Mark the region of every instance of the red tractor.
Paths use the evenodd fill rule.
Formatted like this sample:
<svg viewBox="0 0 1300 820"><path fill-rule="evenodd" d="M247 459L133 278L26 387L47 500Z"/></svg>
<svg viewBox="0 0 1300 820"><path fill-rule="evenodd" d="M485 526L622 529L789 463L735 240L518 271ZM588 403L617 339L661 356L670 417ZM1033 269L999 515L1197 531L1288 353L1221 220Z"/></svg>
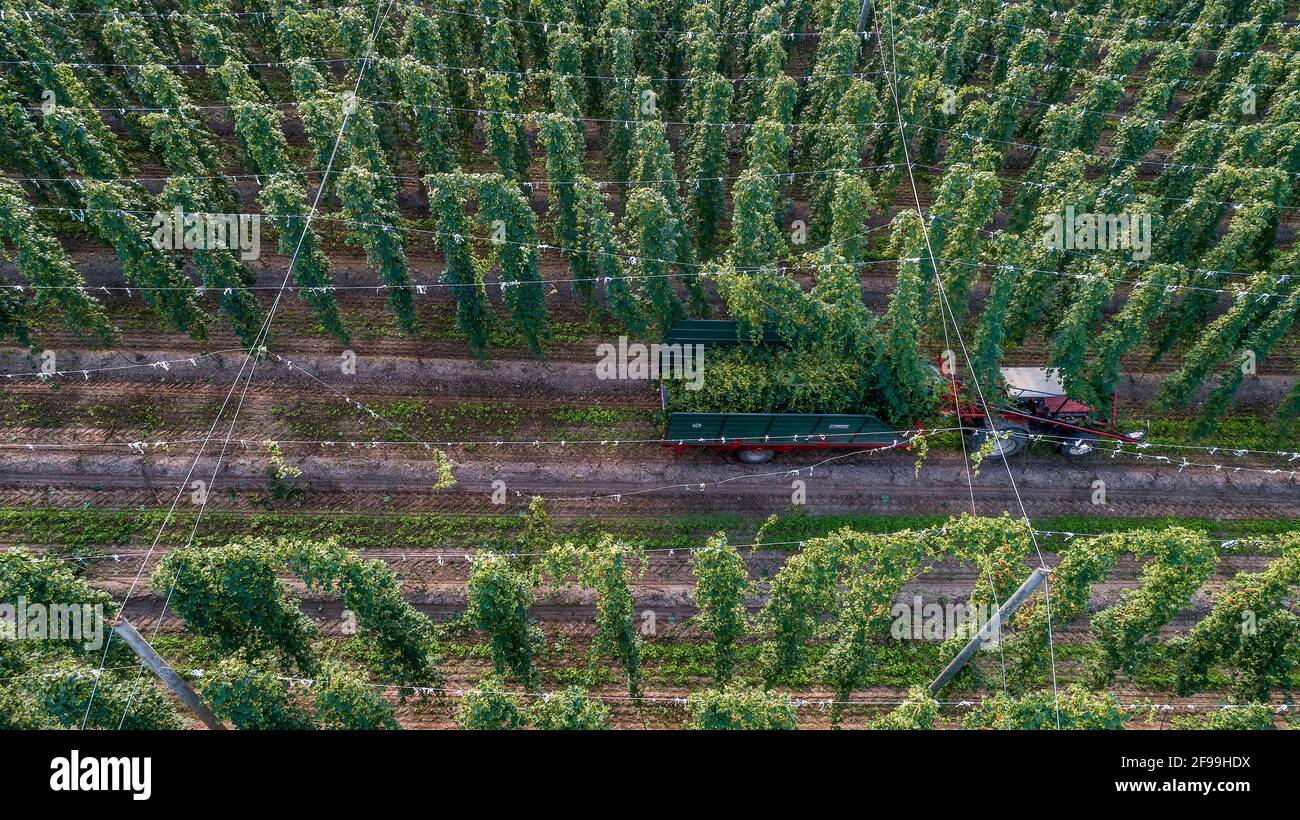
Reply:
<svg viewBox="0 0 1300 820"><path fill-rule="evenodd" d="M1145 439L1146 431L1122 433L1117 430L1117 397L1112 393L1109 409L1103 411L1069 398L1057 374L1044 368L1032 367L1002 367L1001 374L1006 386L1005 394L984 394L990 414L984 412L985 403L961 393L962 380L954 374L946 377L963 429L973 429L969 434L972 448L979 449L996 431L999 435L992 454L1010 456L1024 450L1033 435L1044 435L1055 444L1062 455L1072 458L1083 457L1095 451L1100 440L1107 439L1127 443L1138 443Z"/></svg>

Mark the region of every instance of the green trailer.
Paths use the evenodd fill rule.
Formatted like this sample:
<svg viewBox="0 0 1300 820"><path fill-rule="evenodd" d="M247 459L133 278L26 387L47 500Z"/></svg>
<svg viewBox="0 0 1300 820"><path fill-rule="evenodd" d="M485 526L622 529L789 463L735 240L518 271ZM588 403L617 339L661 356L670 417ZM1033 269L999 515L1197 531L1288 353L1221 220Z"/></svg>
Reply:
<svg viewBox="0 0 1300 820"><path fill-rule="evenodd" d="M676 344L685 345L701 345L706 348L717 346L733 346L740 343L738 324L732 320L679 320L667 331L663 344L668 345ZM761 344L779 345L784 343L775 328L769 327L764 329Z"/></svg>
<svg viewBox="0 0 1300 820"><path fill-rule="evenodd" d="M874 415L861 414L725 413L667 412L667 425L664 436L665 445L680 453L692 448L704 448L735 453L737 458L748 463L765 463L781 452L815 449L877 449L896 446L905 438ZM674 324L664 339L664 345L701 345L705 348L739 344L737 323L730 320L686 320ZM782 344L774 329L767 328L763 335L763 344ZM660 383L661 406L668 412L668 393L666 387Z"/></svg>

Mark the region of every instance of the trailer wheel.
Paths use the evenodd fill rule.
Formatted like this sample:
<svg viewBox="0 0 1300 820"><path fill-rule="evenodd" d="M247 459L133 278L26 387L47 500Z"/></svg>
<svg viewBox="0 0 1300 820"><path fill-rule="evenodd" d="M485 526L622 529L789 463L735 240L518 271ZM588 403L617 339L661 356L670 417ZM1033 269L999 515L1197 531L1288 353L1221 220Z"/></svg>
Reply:
<svg viewBox="0 0 1300 820"><path fill-rule="evenodd" d="M771 449L738 449L736 452L736 458L740 461L747 464L764 464L769 462L775 457L775 451Z"/></svg>
<svg viewBox="0 0 1300 820"><path fill-rule="evenodd" d="M1096 436L1089 434L1080 434L1071 437L1061 443L1058 447L1059 453L1068 458L1081 458L1094 453L1097 449L1098 440Z"/></svg>
<svg viewBox="0 0 1300 820"><path fill-rule="evenodd" d="M996 423L996 428L999 432L1011 434L1006 438L1000 438L992 451L993 456L1009 457L1017 454L1027 447L1029 436L1029 429L1021 423L999 419ZM993 434L994 430L987 428L978 429L969 435L969 441L972 451L978 451Z"/></svg>

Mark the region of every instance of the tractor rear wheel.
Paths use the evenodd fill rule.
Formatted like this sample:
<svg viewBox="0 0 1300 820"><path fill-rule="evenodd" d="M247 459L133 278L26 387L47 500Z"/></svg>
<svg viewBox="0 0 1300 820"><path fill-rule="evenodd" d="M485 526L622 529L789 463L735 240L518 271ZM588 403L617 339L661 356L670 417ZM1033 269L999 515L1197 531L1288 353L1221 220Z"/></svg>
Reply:
<svg viewBox="0 0 1300 820"><path fill-rule="evenodd" d="M1021 423L1002 419L998 419L994 424L999 435L997 443L993 446L991 455L997 457L1009 457L1017 454L1027 447L1029 439L1029 429ZM983 428L977 430L970 434L969 441L972 451L977 451L983 447L988 440L994 436L994 429Z"/></svg>

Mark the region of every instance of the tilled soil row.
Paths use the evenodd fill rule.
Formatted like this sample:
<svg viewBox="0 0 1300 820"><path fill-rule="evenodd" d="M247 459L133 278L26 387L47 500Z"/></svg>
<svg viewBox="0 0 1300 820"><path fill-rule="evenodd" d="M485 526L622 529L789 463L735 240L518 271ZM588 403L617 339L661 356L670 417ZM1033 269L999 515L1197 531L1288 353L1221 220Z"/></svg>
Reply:
<svg viewBox="0 0 1300 820"><path fill-rule="evenodd" d="M310 354L296 356L285 354L261 362L246 395L254 398L273 397L284 403L295 398L328 402L377 398L425 400L507 400L527 405L548 401L575 406L614 406L653 408L660 402L656 385L647 380L601 378L596 367L600 357L591 348L585 361L548 361L503 359L480 363L462 358L357 355L355 360L320 354L319 347ZM59 404L114 397L176 399L187 402L205 399L220 403L239 374L244 355L236 352L197 357L191 348L142 350L130 358L116 352L70 351L60 354L56 364L63 375L46 384L29 375L5 381L6 395L39 400L57 383ZM1293 375L1262 373L1245 379L1237 401L1242 407L1274 409L1294 384ZM1136 407L1153 401L1164 381L1162 373L1132 373L1117 386L1122 407ZM0 353L0 372L33 374L38 366L25 354L9 351ZM0 427L15 428L14 420L0 420ZM237 391L243 394L247 369ZM165 370L152 362L170 361ZM211 419L195 428L206 429Z"/></svg>
<svg viewBox="0 0 1300 820"><path fill-rule="evenodd" d="M432 458L399 459L381 449L349 448L346 458L306 453L293 462L302 471L300 507L310 509L412 511L508 514L522 509L532 495L546 497L551 514L643 516L729 512L758 516L785 511L802 488L809 511L827 514L938 515L970 510L972 494L979 514L1026 513L1032 518L1067 515L1145 517L1175 516L1230 519L1300 517L1300 482L1281 466L1276 473L1179 467L1132 454L1074 462L1056 456L1020 455L1005 465L987 460L980 475L967 480L966 461L957 453L932 452L917 476L912 455L898 451L797 454L766 465L744 465L707 452L675 457L660 447L557 447L451 450L457 486L434 492L438 466ZM0 461L0 502L14 505L35 501L68 508L88 502L112 508L166 502L189 474L192 459L152 451L127 459L120 454L8 451ZM265 458L249 455L233 442L209 493L214 509L264 507L271 488ZM193 475L210 477L215 447Z"/></svg>

